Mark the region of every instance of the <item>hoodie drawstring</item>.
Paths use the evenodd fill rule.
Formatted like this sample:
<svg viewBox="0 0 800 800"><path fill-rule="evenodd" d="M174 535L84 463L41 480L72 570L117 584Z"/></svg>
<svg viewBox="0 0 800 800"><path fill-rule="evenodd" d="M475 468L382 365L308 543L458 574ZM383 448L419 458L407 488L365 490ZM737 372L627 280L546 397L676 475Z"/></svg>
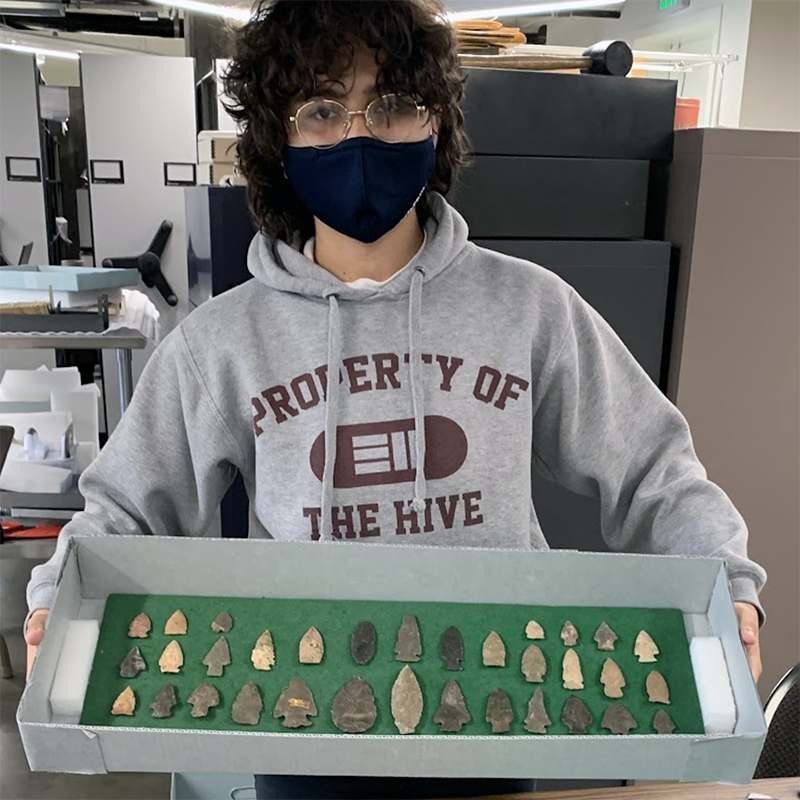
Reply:
<svg viewBox="0 0 800 800"><path fill-rule="evenodd" d="M325 456L322 485L321 506L320 539L333 539L332 501L334 476L337 451L337 425L340 388L339 381L341 366L341 321L338 297L332 293L328 295L329 307L328 352L328 372L324 430ZM422 293L425 273L422 267L416 267L412 274L409 301L408 332L409 340L409 366L411 395L415 428L415 453L416 473L412 508L418 513L425 511L427 490L424 469L426 451L426 442L423 386L420 374L421 366L420 342Z"/></svg>
<svg viewBox="0 0 800 800"><path fill-rule="evenodd" d="M416 473L412 508L419 513L425 511L426 481L424 470L426 451L426 443L423 387L420 375L421 363L421 356L419 352L421 333L421 315L422 293L425 272L422 267L416 267L412 274L410 291L408 328L409 332L409 365L411 392L415 427L415 451Z"/></svg>
<svg viewBox="0 0 800 800"><path fill-rule="evenodd" d="M338 297L334 294L329 295L328 365L327 390L326 396L324 441L325 445L325 456L322 485L321 508L321 539L331 539L333 525L331 516L334 473L337 451L337 427L339 396L339 381L341 365L341 323Z"/></svg>

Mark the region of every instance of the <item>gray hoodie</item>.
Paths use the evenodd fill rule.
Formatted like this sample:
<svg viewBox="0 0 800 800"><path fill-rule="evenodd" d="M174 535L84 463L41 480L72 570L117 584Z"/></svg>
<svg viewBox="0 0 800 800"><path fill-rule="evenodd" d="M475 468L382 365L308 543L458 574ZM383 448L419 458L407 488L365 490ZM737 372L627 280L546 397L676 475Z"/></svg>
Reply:
<svg viewBox="0 0 800 800"><path fill-rule="evenodd" d="M63 530L55 557L34 570L28 589L29 608L49 607L67 539L71 534L201 535L239 468L251 502L250 536L284 540L349 539L361 542L547 549L532 499L530 463L568 489L601 499L603 536L612 550L725 557L734 598L756 604L766 573L746 557L747 526L723 491L708 479L696 456L686 421L651 381L605 321L566 283L542 267L470 244L465 221L440 197L435 195L424 248L411 267L379 289L351 288L306 258L298 247L256 236L248 254L253 279L201 306L165 339L148 362L120 425L79 483L87 505Z"/></svg>

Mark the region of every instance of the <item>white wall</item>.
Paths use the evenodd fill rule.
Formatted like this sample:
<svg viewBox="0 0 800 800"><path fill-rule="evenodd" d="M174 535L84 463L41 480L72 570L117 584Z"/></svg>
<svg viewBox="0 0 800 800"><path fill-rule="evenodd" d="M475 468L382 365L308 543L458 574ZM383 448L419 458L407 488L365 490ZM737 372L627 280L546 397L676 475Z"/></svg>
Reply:
<svg viewBox="0 0 800 800"><path fill-rule="evenodd" d="M753 4L747 60L747 68L744 83L740 127L800 131L800 2L796 0L755 0Z"/></svg>
<svg viewBox="0 0 800 800"><path fill-rule="evenodd" d="M659 12L656 0L627 0L619 20L583 18L553 18L540 20L548 24L548 44L586 46L597 41L612 38L623 39L632 45L645 45L650 46L654 40L668 41L673 32L684 30L695 36L700 28L714 29L718 53L737 54L740 60L726 67L722 83L719 125L738 128L740 115L749 35L752 0L692 0L689 8L674 12Z"/></svg>

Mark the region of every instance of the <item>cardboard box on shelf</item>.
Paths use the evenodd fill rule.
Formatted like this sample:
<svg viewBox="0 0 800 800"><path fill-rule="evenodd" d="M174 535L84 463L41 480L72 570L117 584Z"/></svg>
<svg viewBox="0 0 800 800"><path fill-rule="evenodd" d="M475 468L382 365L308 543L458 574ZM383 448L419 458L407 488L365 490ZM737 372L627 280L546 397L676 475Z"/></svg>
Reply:
<svg viewBox="0 0 800 800"><path fill-rule="evenodd" d="M215 131L201 131L198 135L198 162L216 162L234 164L238 157L237 149L238 137L227 132Z"/></svg>

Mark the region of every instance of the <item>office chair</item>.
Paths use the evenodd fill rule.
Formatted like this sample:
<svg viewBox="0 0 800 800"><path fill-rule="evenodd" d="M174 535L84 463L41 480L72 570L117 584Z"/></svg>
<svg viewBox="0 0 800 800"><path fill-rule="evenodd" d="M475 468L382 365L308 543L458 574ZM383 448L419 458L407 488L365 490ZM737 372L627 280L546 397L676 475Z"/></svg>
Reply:
<svg viewBox="0 0 800 800"><path fill-rule="evenodd" d="M765 716L768 726L768 730L764 746L753 778L775 778L800 776L800 663L783 676L771 693L765 705Z"/></svg>

